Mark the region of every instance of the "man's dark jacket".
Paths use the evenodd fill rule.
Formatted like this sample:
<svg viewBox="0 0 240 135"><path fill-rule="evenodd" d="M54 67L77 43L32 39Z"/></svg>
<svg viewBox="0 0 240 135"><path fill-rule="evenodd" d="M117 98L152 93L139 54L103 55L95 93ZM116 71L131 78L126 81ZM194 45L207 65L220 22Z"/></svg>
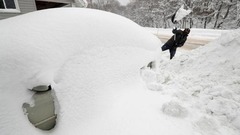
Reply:
<svg viewBox="0 0 240 135"><path fill-rule="evenodd" d="M182 47L186 41L187 39L188 34L181 30L173 29L172 33L174 34L162 47L162 51L168 50L169 48L170 54L170 58L171 60L174 56L176 52L176 48L178 47Z"/></svg>

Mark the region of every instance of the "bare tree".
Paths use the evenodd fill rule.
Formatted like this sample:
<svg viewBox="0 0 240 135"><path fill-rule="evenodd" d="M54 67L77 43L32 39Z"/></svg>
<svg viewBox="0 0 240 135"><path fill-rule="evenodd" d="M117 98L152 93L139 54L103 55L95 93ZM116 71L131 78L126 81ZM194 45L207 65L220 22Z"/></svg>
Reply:
<svg viewBox="0 0 240 135"><path fill-rule="evenodd" d="M186 8L191 8L192 12L189 16L180 21L182 27L187 27L194 28L192 27L224 29L231 28L238 28L240 24L238 14L240 6L239 0L130 0L129 4L125 6L120 5L119 0L88 0L90 8L94 8L111 12L119 14L124 16L134 21L140 25L146 27L161 27L166 28L174 26L171 22L171 17L182 4L184 4Z"/></svg>

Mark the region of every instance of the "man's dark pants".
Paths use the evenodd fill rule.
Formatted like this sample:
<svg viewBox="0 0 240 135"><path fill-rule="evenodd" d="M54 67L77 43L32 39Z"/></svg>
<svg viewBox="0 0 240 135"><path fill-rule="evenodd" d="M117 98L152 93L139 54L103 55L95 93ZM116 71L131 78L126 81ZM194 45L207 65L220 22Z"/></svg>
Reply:
<svg viewBox="0 0 240 135"><path fill-rule="evenodd" d="M162 46L162 51L165 51L169 49L170 54L170 58L171 60L174 56L176 52L177 47L171 46L173 45L165 44Z"/></svg>

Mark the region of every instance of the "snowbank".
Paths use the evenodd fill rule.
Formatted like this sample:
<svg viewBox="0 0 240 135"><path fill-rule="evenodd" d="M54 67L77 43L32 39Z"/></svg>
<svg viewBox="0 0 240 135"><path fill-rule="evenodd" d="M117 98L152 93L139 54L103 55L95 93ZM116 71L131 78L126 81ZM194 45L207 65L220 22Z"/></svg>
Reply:
<svg viewBox="0 0 240 135"><path fill-rule="evenodd" d="M218 38L223 34L227 33L230 30L221 30L207 29L191 28L191 33L190 31L189 37L199 39L211 40L210 41L214 40ZM173 35L172 30L172 29L155 28L146 28L147 30L156 35L172 36Z"/></svg>
<svg viewBox="0 0 240 135"><path fill-rule="evenodd" d="M77 135L81 134L86 135L157 135L161 134L172 135L239 135L240 114L240 91L240 63L238 59L240 52L240 30L231 31L212 43L192 51L187 51L180 53L180 48L173 60L169 61L169 52L160 52L161 43L155 36L126 18L106 12L88 9L69 9L65 8L40 11L0 21L0 81L0 133L14 135ZM39 130L32 126L25 117L21 108L23 103L28 101L34 93L28 90L35 86L52 84L59 102L60 110L56 127L48 132ZM157 49L160 66L157 73L153 70L142 70L143 82L140 78L139 69L153 59Z"/></svg>
<svg viewBox="0 0 240 135"><path fill-rule="evenodd" d="M153 52L155 48L161 44L157 38L135 23L123 17L110 13L96 10L86 9L63 8L59 9L55 9L39 11L0 21L0 64L0 107L0 134L23 135L54 134L58 135L75 134L90 134L93 132L103 134L104 130L96 132L94 131L96 119L102 118L111 116L107 114L113 107L114 100L118 100L122 92L126 92L127 87L138 84L141 85L139 77L139 70L142 66L153 58ZM22 104L28 100L34 93L27 90L39 85L48 85L51 84L55 90L60 106L60 111L58 115L58 120L56 128L48 132L41 131L32 126L29 121L25 117L21 108ZM102 127L100 122L98 126Z"/></svg>
<svg viewBox="0 0 240 135"><path fill-rule="evenodd" d="M239 59L240 55L240 29L230 31L211 43L192 51L186 51L169 62L168 58L169 56L168 52L163 54L159 59L160 63L158 74L151 70L147 70L143 71L144 80L153 80L153 82L147 82L147 86L151 83L151 86L161 84L162 93L173 97L170 102L166 102L163 106L163 112L175 116L182 114L181 108L184 107L188 110L188 116L187 116L192 124L192 128L204 135L236 135L240 134L239 122L240 110L240 63ZM171 105L173 101L176 106ZM160 89L156 87L156 91ZM150 74L150 77L146 76Z"/></svg>

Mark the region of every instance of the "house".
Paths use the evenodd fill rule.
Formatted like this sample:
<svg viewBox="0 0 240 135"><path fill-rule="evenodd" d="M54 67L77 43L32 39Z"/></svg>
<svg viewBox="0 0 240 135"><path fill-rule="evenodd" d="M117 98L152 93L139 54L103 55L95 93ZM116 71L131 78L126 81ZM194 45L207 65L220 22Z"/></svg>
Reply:
<svg viewBox="0 0 240 135"><path fill-rule="evenodd" d="M3 19L19 15L34 11L39 10L51 8L54 8L66 6L72 7L70 6L81 7L86 7L87 5L87 4L86 0L0 0L0 20Z"/></svg>

